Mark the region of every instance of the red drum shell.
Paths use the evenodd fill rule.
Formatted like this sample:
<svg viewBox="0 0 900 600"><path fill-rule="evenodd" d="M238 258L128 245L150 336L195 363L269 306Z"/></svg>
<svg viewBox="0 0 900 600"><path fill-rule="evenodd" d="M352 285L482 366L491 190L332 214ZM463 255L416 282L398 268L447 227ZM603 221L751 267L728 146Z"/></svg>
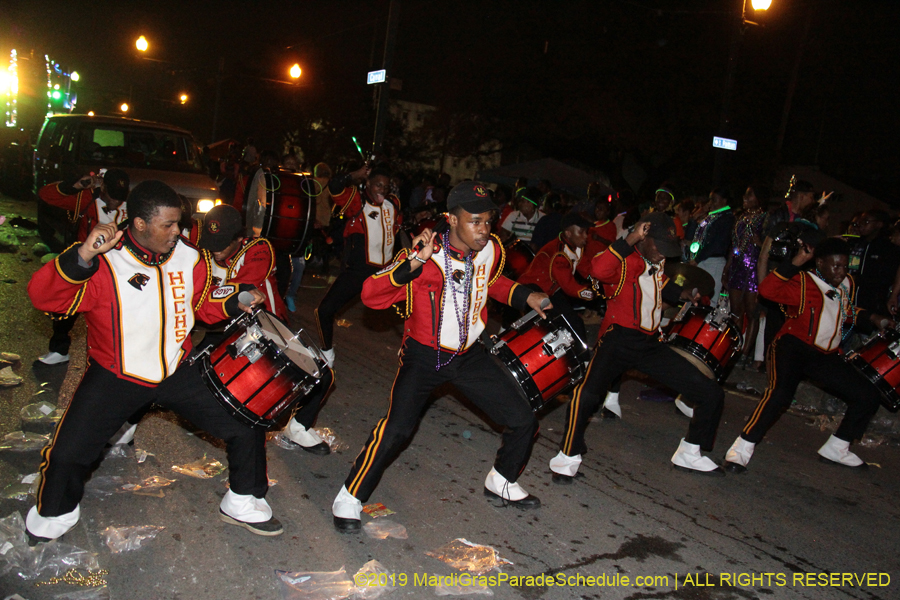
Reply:
<svg viewBox="0 0 900 600"><path fill-rule="evenodd" d="M562 316L557 315L545 321L532 321L520 329L510 329L499 334L493 352L501 361L534 411L536 411L559 394L578 383L585 374L585 363L589 358L589 351ZM546 335L560 330L566 328L572 335L574 343L561 357L557 358L545 351L543 339Z"/></svg>
<svg viewBox="0 0 900 600"><path fill-rule="evenodd" d="M265 212L261 235L269 241L276 250L296 254L302 251L316 217L316 208L315 196L322 191L321 186L314 178L285 171L278 171L272 174L265 174L267 205Z"/></svg>
<svg viewBox="0 0 900 600"><path fill-rule="evenodd" d="M296 401L305 396L318 379L302 370L282 353L270 342L262 342L263 354L252 364L247 356L235 356L229 348L245 333L248 322L253 318L247 317L235 327L235 331L211 350L208 356L203 357L201 364L201 375L214 396L232 416L245 424L256 428L269 429L275 426L280 415Z"/></svg>
<svg viewBox="0 0 900 600"><path fill-rule="evenodd" d="M847 361L857 369L878 388L882 396L882 406L893 412L897 412L900 407L900 360L898 360L898 349L896 345L900 340L900 333L894 330L887 330L870 340L859 350L847 356Z"/></svg>
<svg viewBox="0 0 900 600"><path fill-rule="evenodd" d="M683 320L672 322L666 339L668 344L677 352L686 358L711 379L721 380L729 363L741 347L742 339L737 325L730 319L718 328L704 319L714 310L708 307L693 307Z"/></svg>

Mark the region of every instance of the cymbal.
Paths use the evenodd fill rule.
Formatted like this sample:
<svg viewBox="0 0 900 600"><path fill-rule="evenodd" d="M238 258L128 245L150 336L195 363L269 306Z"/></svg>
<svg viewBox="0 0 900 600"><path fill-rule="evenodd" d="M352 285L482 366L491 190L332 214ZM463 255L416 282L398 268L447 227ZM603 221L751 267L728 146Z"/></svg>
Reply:
<svg viewBox="0 0 900 600"><path fill-rule="evenodd" d="M696 287L701 296L711 297L715 289L715 282L713 277L701 268L684 263L671 263L667 262L664 268L664 272L674 283L690 290Z"/></svg>

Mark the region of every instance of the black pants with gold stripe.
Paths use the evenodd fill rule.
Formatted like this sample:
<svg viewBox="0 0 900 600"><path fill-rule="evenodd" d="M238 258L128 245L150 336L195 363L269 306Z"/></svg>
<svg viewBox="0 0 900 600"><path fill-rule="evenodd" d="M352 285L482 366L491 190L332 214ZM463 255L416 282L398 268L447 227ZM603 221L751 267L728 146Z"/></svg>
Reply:
<svg viewBox="0 0 900 600"><path fill-rule="evenodd" d="M492 359L480 344L457 356L446 366L436 371L437 354L435 349L407 338L401 351L400 366L391 391L391 400L387 415L378 422L357 458L345 483L349 492L362 502L367 501L385 470L412 436L427 406L431 392L442 383L451 382L478 408L497 425L503 428L502 443L494 462L494 468L510 482L515 482L527 463L533 442L538 432L538 423L529 406L520 395L511 380ZM442 362L449 358L449 354L442 352Z"/></svg>
<svg viewBox="0 0 900 600"><path fill-rule="evenodd" d="M565 434L559 448L567 456L584 454L587 450L585 431L590 417L597 411L611 386L624 371L632 368L646 374L683 395L687 404L695 407L685 440L707 451L712 450L724 403L724 391L714 380L708 378L686 359L659 340L657 335L613 325L600 339L590 362L584 380L576 387L567 410Z"/></svg>
<svg viewBox="0 0 900 600"><path fill-rule="evenodd" d="M346 268L339 274L316 308L315 313L323 349L327 350L332 348L333 344L334 318L341 309L352 300L361 294L364 281L378 271L377 267Z"/></svg>
<svg viewBox="0 0 900 600"><path fill-rule="evenodd" d="M264 497L268 486L265 451L265 431L251 428L235 420L212 395L202 379L197 365L184 364L156 387L148 387L124 380L95 363L91 363L58 426L52 441L42 452L42 482L38 492L38 513L46 517L63 515L74 510L83 496L85 482L110 437L139 409L152 402L174 411L198 427L225 441L228 460L230 488L237 494Z"/></svg>
<svg viewBox="0 0 900 600"><path fill-rule="evenodd" d="M800 382L807 376L833 393L847 404L847 411L835 434L837 438L850 442L861 438L879 406L880 394L873 384L848 363L836 352L826 354L791 335L783 335L774 340L767 354L767 369L769 373L769 384L767 390L742 431L741 437L754 444L759 442L790 405Z"/></svg>

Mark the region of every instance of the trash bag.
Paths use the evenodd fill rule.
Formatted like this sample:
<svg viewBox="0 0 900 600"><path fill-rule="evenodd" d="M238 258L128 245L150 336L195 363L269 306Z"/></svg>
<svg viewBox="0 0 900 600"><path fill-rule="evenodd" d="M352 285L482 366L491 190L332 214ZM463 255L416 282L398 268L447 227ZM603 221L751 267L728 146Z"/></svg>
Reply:
<svg viewBox="0 0 900 600"><path fill-rule="evenodd" d="M40 476L37 472L29 475L17 476L16 481L5 486L0 496L7 499L26 500L30 497L35 494L37 488L40 482Z"/></svg>
<svg viewBox="0 0 900 600"><path fill-rule="evenodd" d="M101 532L104 537L104 542L110 549L112 553L117 553L135 550L140 548L145 541L154 539L165 527L161 526L144 525L140 526L115 527L109 526Z"/></svg>
<svg viewBox="0 0 900 600"><path fill-rule="evenodd" d="M222 463L214 459L208 459L204 453L203 458L193 462L182 465L172 465L172 470L181 474L202 479L206 479L214 477L224 471L225 467Z"/></svg>
<svg viewBox="0 0 900 600"><path fill-rule="evenodd" d="M51 402L43 400L38 402L24 406L20 411L20 417L23 423L30 424L53 424L58 422L64 413L64 409L59 408Z"/></svg>
<svg viewBox="0 0 900 600"><path fill-rule="evenodd" d="M356 588L352 580L348 578L345 568L341 567L339 571L327 572L288 572L275 570L275 574L279 581L282 600L341 600L349 597L356 592Z"/></svg>
<svg viewBox="0 0 900 600"><path fill-rule="evenodd" d="M23 452L40 450L49 443L50 435L42 435L29 432L18 431L14 431L5 435L0 441L0 451Z"/></svg>
<svg viewBox="0 0 900 600"><path fill-rule="evenodd" d="M458 538L432 551L425 552L425 554L442 561L457 569L481 575L503 564L513 564L512 562L502 558L496 550L489 546L472 543L462 538Z"/></svg>
<svg viewBox="0 0 900 600"><path fill-rule="evenodd" d="M370 538L381 539L385 539L389 537L393 537L397 539L408 539L408 534L405 526L387 519L377 519L367 523L363 528L366 533Z"/></svg>
<svg viewBox="0 0 900 600"><path fill-rule="evenodd" d="M0 520L0 577L12 571L24 580L32 580L41 577L62 577L71 569L98 570L99 566L96 555L81 548L56 541L31 547L27 543L24 520L17 511Z"/></svg>
<svg viewBox="0 0 900 600"><path fill-rule="evenodd" d="M391 572L376 560L371 560L363 565L363 567L355 574L353 579L356 589L354 599L372 600L390 592L394 591L394 581Z"/></svg>

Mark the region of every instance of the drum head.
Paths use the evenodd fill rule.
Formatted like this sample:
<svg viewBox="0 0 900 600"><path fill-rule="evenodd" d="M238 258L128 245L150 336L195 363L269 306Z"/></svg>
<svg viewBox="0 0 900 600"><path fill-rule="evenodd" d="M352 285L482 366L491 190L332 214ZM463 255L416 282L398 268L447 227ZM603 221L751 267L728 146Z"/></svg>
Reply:
<svg viewBox="0 0 900 600"><path fill-rule="evenodd" d="M292 362L303 371L317 378L321 376L318 360L323 360L316 346L309 346L299 337L302 330L295 333L290 330L288 326L266 311L259 311L256 315L260 329L269 341Z"/></svg>
<svg viewBox="0 0 900 600"><path fill-rule="evenodd" d="M686 350L676 346L670 346L672 350L673 350L685 358L695 366L706 376L711 379L715 379L715 375L712 369L703 361Z"/></svg>

